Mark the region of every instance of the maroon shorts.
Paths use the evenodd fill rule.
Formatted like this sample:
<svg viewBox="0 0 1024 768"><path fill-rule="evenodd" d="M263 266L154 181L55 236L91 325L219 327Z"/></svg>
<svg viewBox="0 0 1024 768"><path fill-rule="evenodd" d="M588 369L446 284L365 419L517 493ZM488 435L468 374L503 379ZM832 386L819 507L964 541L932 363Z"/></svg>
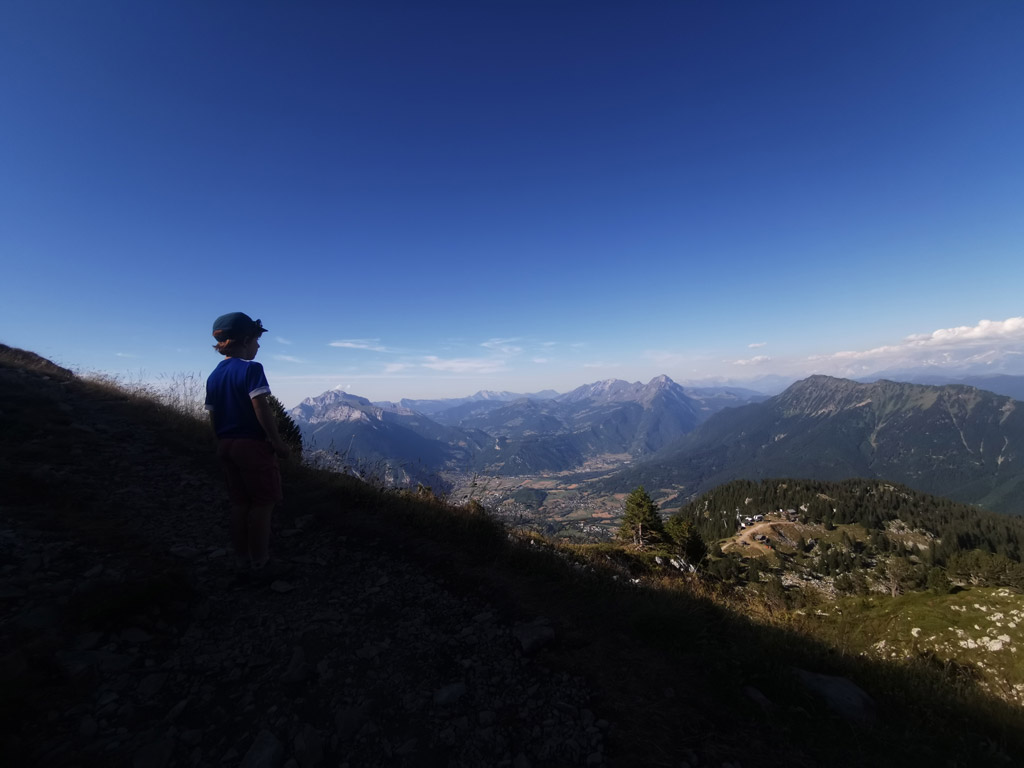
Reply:
<svg viewBox="0 0 1024 768"><path fill-rule="evenodd" d="M223 438L218 441L218 455L224 468L230 498L233 503L254 506L263 506L272 504L283 499L280 473L277 459L269 442L262 440L243 438Z"/></svg>

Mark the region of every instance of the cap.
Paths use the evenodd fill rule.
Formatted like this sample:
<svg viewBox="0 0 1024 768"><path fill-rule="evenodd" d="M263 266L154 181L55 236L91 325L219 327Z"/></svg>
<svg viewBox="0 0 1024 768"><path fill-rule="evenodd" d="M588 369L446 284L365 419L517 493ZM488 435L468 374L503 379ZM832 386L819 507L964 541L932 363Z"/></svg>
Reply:
<svg viewBox="0 0 1024 768"><path fill-rule="evenodd" d="M238 340L260 335L268 330L262 326L261 320L253 320L243 312L232 312L219 317L214 321L212 334L219 342L233 339Z"/></svg>

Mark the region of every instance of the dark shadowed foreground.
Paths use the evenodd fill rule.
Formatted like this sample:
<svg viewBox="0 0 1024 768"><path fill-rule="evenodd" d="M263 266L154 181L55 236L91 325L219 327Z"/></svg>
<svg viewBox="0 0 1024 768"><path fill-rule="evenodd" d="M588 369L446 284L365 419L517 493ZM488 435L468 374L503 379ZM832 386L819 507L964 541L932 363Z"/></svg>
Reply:
<svg viewBox="0 0 1024 768"><path fill-rule="evenodd" d="M28 353L0 347L0 576L0 750L9 765L247 766L623 766L1010 765L1022 759L1019 712L985 698L955 698L945 692L946 674L848 659L802 636L751 621L685 591L646 589L570 562L541 543L516 539L479 511L454 509L434 499L381 491L350 479L291 466L285 476L287 499L275 519L274 552L286 571L261 582L235 575L227 545L225 500L206 427L114 387L87 382Z"/></svg>

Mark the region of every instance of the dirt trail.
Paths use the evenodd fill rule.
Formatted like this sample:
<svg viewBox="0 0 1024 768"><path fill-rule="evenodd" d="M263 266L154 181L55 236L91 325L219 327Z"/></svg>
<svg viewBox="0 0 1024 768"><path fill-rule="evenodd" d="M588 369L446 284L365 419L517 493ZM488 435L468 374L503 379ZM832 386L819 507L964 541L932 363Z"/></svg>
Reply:
<svg viewBox="0 0 1024 768"><path fill-rule="evenodd" d="M798 528L799 523L775 520L766 520L746 527L740 531L735 538L723 547L723 552L736 551L741 551L745 554L766 554L774 550L776 540L780 535L795 543L800 536L792 536L786 531ZM769 541L767 545L754 539L755 537L762 534L768 537Z"/></svg>

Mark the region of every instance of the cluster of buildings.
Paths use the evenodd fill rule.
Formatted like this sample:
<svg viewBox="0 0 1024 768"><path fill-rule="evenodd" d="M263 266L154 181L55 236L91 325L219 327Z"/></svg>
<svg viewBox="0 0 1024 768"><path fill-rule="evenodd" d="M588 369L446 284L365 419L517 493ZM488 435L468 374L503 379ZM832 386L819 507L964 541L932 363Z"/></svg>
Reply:
<svg viewBox="0 0 1024 768"><path fill-rule="evenodd" d="M763 522L766 516L761 514L749 515L742 515L737 511L736 518L740 529L743 529L756 523ZM783 510L779 509L775 512L783 521L792 523L799 522L799 513L794 509Z"/></svg>

